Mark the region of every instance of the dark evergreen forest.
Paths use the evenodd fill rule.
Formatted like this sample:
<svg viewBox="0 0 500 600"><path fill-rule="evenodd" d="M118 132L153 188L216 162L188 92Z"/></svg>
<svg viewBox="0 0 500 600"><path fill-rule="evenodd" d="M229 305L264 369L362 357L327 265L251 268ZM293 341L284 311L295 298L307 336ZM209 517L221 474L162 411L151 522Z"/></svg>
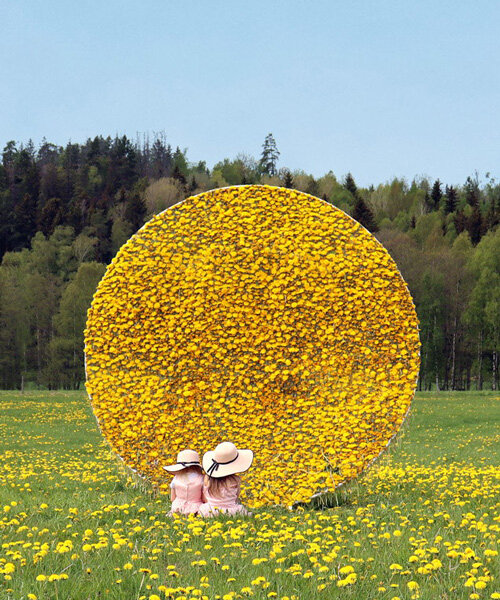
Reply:
<svg viewBox="0 0 500 600"><path fill-rule="evenodd" d="M242 155L219 162L210 171L204 161L193 165L180 147L172 148L164 134L136 139L98 136L82 144L70 143L63 147L44 141L38 146L10 141L3 148L0 181L0 387L7 388L42 386L49 388L78 388L84 380L83 333L87 310L97 284L118 248L150 217L187 196L221 186L256 183L293 187L319 197L347 212L375 234L393 256L412 293L421 325L422 361L419 389L498 389L498 355L500 320L500 185L487 174L482 179L476 172L460 184L416 177L411 183L401 178L367 188L358 188L351 173L339 180L331 171L318 179L304 172L278 168L279 153L271 134L266 137L260 159Z"/></svg>

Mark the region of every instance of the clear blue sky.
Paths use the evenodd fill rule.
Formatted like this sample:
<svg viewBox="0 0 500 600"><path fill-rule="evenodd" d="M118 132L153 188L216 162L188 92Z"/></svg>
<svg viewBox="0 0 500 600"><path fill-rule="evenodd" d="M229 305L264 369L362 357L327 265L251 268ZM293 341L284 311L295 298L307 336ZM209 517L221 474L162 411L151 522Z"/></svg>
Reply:
<svg viewBox="0 0 500 600"><path fill-rule="evenodd" d="M43 136L56 143L83 142L89 136L165 131L172 145L187 148L189 161L206 160L209 165L242 152L258 157L266 133L273 132L281 153L279 166L301 168L318 176L330 170L340 177L351 171L359 185L379 184L395 176L425 175L459 185L476 170L500 178L500 2L495 0L431 1L388 0L384 1L212 1L44 0L0 0L0 147L11 139L39 143Z"/></svg>

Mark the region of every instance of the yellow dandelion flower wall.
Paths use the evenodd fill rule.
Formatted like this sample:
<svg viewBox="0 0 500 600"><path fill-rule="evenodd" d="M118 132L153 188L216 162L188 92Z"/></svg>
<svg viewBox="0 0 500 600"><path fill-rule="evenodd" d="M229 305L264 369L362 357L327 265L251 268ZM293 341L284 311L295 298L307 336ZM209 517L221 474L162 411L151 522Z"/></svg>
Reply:
<svg viewBox="0 0 500 600"><path fill-rule="evenodd" d="M413 397L419 365L418 322L409 290L388 253L367 230L340 210L316 198L294 190L254 184L214 190L190 198L154 217L120 249L99 285L89 311L85 339L87 388L98 423L112 448L132 469L165 488L167 475L161 466L174 462L178 451L188 447L203 453L225 439L255 451L256 458L250 471L243 477L242 498L249 506L289 505L354 478L385 448L402 423Z"/></svg>

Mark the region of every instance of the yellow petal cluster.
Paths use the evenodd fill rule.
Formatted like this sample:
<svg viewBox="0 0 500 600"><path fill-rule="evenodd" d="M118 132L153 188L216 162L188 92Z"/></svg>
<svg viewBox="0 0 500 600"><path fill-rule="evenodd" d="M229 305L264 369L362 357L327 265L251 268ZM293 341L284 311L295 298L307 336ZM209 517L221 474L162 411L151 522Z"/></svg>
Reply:
<svg viewBox="0 0 500 600"><path fill-rule="evenodd" d="M89 311L85 339L87 388L98 423L114 451L134 470L161 486L165 484L163 465L175 462L176 452L187 447L203 452L228 439L240 447L253 449L256 456L252 469L243 477L242 500L251 506L293 504L354 478L385 448L402 423L412 400L419 364L418 322L409 290L388 253L367 230L337 208L307 194L283 188L253 185L219 189L194 196L154 217L119 250L98 287Z"/></svg>

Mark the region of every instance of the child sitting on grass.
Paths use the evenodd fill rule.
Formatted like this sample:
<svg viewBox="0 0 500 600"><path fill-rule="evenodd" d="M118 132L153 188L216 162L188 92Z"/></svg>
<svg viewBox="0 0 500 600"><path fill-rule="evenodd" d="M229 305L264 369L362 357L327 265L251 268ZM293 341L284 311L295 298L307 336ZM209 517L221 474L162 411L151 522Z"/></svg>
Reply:
<svg viewBox="0 0 500 600"><path fill-rule="evenodd" d="M239 497L241 478L235 474L247 471L251 466L253 459L253 452L249 450L238 450L232 442L223 442L217 446L215 450L205 453L203 460L203 467L206 473L203 493L205 501L199 508L199 514L204 517L215 516L220 513L249 515L250 514L244 506L239 503Z"/></svg>
<svg viewBox="0 0 500 600"><path fill-rule="evenodd" d="M178 452L176 464L162 467L167 471L175 474L171 484L171 494L172 506L169 515L175 513L186 514L197 513L203 501L202 497L203 491L203 476L198 453L189 449Z"/></svg>

